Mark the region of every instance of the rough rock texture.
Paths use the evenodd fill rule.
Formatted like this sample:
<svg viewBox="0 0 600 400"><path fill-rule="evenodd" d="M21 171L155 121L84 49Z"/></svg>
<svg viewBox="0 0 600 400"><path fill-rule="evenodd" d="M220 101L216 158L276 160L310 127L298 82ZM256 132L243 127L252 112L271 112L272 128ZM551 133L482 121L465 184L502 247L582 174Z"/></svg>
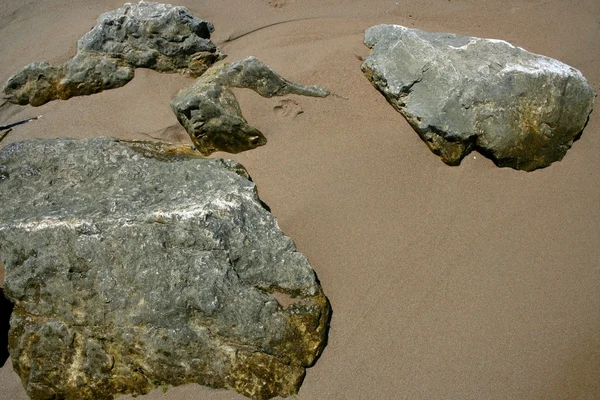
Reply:
<svg viewBox="0 0 600 400"><path fill-rule="evenodd" d="M237 62L212 67L191 86L183 89L172 99L171 106L177 118L189 134L197 149L206 156L215 151L224 151L236 153L254 148L266 144L266 139L260 131L250 126L243 117L238 103L230 87L245 88L251 89L264 97L281 96L291 94L320 97L329 96L329 91L316 86L304 86L284 79L255 57L249 57Z"/></svg>
<svg viewBox="0 0 600 400"><path fill-rule="evenodd" d="M78 41L77 55L65 64L54 66L42 61L30 64L7 81L3 89L5 97L13 103L38 106L55 99L67 99L74 96L92 94L104 90L123 86L134 77L134 68L139 67L149 68L162 72L183 72L198 77L211 65L224 57L210 40L210 35L214 29L212 23L195 18L186 8L167 4L139 2L134 4L127 3L121 8L103 14L98 18L96 26Z"/></svg>
<svg viewBox="0 0 600 400"><path fill-rule="evenodd" d="M325 345L330 306L305 256L297 252L291 239L281 233L273 216L261 206L256 189L242 166L229 160L201 158L188 147L146 142L125 142L107 137L82 140L62 139L19 142L0 150L0 257L6 268L5 293L15 304L9 337L10 350L14 368L32 399L111 399L119 393L143 394L157 386L195 382L213 387L230 388L255 399L296 394L305 374L305 367L313 364Z"/></svg>
<svg viewBox="0 0 600 400"><path fill-rule="evenodd" d="M373 50L362 64L362 70L377 89L381 91L392 106L402 114L435 154L439 155L446 164L458 165L464 157L474 149L489 157L499 166L525 170L541 168L561 159L584 128L593 106L595 93L579 71L556 60L531 53L503 41L460 36L446 33L430 33L394 25L377 25L366 30L364 43Z"/></svg>

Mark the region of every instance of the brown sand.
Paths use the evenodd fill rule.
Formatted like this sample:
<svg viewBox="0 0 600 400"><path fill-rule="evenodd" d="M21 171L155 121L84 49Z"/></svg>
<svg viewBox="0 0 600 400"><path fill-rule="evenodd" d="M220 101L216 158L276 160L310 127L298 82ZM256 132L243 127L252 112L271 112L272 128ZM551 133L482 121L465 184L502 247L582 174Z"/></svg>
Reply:
<svg viewBox="0 0 600 400"><path fill-rule="evenodd" d="M315 367L309 369L298 399L600 399L600 118L594 113L583 135L559 164L530 173L498 168L475 152L458 167L448 167L429 151L403 119L366 80L358 68L368 49L361 44L364 29L378 23L395 23L432 31L445 31L507 40L531 51L554 57L581 70L596 91L600 91L600 1L482 0L393 1L265 0L201 1L185 0L180 3L217 26L212 40L218 43L272 23L291 21L252 32L222 46L230 62L254 54L285 77L307 84L320 84L345 97L320 99L291 96L305 112L293 118L274 109L282 98L264 99L249 91L237 91L246 119L269 137L267 146L239 155L217 154L243 162L253 177L265 202L270 205L282 228L310 259L334 308L328 345ZM2 145L25 138L66 136L79 137L106 135L128 138L158 137L189 142L168 106L171 96L191 79L139 69L134 80L123 88L91 96L53 102L38 108L12 107L0 116L0 124L42 114L44 119L15 128ZM2 82L27 63L38 60L63 61L74 54L76 40L92 27L99 13L122 6L122 0L81 1L3 0L0 6L0 78ZM191 385L148 394L139 399L242 399L232 392ZM0 370L0 399L25 400L26 395L9 363Z"/></svg>

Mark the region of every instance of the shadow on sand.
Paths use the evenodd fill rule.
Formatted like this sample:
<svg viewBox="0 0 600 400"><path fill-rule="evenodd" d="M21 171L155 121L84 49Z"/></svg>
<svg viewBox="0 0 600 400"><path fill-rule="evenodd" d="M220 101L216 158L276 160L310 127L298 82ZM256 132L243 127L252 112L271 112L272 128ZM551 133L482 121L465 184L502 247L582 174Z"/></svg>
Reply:
<svg viewBox="0 0 600 400"><path fill-rule="evenodd" d="M0 367L4 366L5 363L9 356L8 347L8 339L9 323L10 317L14 307L12 303L4 296L4 292L3 288L0 288Z"/></svg>

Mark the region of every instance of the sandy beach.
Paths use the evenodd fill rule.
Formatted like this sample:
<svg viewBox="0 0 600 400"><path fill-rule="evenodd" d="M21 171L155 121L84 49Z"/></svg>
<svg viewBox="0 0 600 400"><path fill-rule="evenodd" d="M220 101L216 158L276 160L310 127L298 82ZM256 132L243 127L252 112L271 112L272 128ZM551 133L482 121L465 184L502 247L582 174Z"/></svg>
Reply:
<svg viewBox="0 0 600 400"><path fill-rule="evenodd" d="M449 167L433 155L401 115L392 108L361 72L360 65L369 50L362 44L364 29L379 23L393 23L419 29L506 40L525 49L557 59L580 70L596 92L600 92L600 2L596 0L561 1L523 0L366 1L344 0L183 0L175 2L216 25L212 39L232 62L253 54L290 81L323 86L342 97L312 98L292 95L267 99L249 90L234 90L246 120L266 135L268 145L240 154L214 153L214 157L230 158L243 163L256 183L262 200L270 206L283 231L311 261L333 309L328 345L315 366L309 369L297 399L600 399L600 116L594 111L582 136L560 162L530 173L495 166L490 160L474 152L457 167ZM44 118L14 128L0 145L31 138L112 136L129 139L158 139L192 144L168 105L174 94L194 81L188 77L141 69L127 86L93 95L52 102L40 107L8 106L0 111L0 125L38 115ZM78 1L4 0L0 6L0 84L31 61L64 62L75 54L77 40L91 28L101 13L123 6L123 0ZM188 385L137 397L141 400L244 399L235 392ZM0 370L0 400L27 400L27 396L9 361Z"/></svg>

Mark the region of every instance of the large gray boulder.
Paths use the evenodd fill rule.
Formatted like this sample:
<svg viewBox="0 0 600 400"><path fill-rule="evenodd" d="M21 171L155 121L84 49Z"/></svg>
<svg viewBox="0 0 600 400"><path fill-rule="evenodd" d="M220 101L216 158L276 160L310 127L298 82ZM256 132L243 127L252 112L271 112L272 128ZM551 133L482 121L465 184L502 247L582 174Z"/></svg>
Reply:
<svg viewBox="0 0 600 400"><path fill-rule="evenodd" d="M149 2L138 3L127 3L121 8L103 14L98 18L96 26L79 40L77 46L77 55L66 63L54 66L44 62L32 63L10 78L5 84L3 90L5 98L14 103L38 106L55 99L67 99L74 96L93 94L104 90L123 86L134 77L134 68L142 67L156 70L160 72L183 72L198 77L211 65L224 57L210 39L210 35L215 29L210 22L196 18L185 7Z"/></svg>
<svg viewBox="0 0 600 400"><path fill-rule="evenodd" d="M188 147L148 142L126 142L106 137L82 140L63 139L17 142L0 150L0 259L6 267L5 294L15 304L8 341L14 368L32 399L110 399L123 393L143 394L158 386L193 382L217 388L230 388L257 400L297 393L307 367L313 364L325 345L330 306L306 257L297 251L291 239L282 234L274 217L264 208L243 166L227 160L201 158Z"/></svg>
<svg viewBox="0 0 600 400"><path fill-rule="evenodd" d="M592 110L595 94L591 87L579 71L556 60L532 53L503 41L462 36L446 33L430 33L395 25L379 25L369 28L365 33L364 44L373 49L362 65L362 70L377 89L381 91L392 106L402 114L435 154L448 164L457 166L465 156L475 149L489 157L499 166L531 171L561 160L585 126Z"/></svg>
<svg viewBox="0 0 600 400"><path fill-rule="evenodd" d="M239 104L230 88L233 87L250 89L267 98L292 94L317 97L327 97L331 92L317 86L306 86L285 80L268 66L255 57L249 57L237 62L213 66L192 85L181 90L172 100L171 107L179 122L184 126L197 150L206 156L215 151L222 151L237 153L264 145L267 140L259 130L249 125L243 117Z"/></svg>

